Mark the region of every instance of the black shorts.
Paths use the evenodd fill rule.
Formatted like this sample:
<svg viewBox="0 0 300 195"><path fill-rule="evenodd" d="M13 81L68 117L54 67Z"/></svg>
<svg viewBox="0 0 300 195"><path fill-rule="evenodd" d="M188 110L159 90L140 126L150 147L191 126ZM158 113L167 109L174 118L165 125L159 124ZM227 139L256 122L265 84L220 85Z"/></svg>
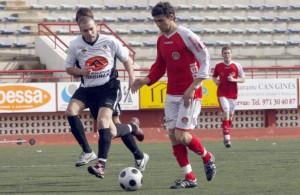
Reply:
<svg viewBox="0 0 300 195"><path fill-rule="evenodd" d="M92 115L94 119L96 119L100 108L103 107L111 108L114 112L113 111L113 116L117 116L121 114L121 109L119 103L122 97L121 98L122 95L120 87L120 81L118 80L112 80L107 83L101 86L82 88L84 87L79 87L75 92L72 97L73 98L81 101L85 104L86 108L89 108Z"/></svg>

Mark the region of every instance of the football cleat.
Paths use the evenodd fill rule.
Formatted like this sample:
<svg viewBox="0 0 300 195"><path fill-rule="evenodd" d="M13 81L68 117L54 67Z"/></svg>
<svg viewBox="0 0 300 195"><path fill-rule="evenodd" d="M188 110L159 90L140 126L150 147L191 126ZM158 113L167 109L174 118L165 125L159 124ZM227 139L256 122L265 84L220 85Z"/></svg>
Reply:
<svg viewBox="0 0 300 195"><path fill-rule="evenodd" d="M101 163L97 162L94 166L89 166L88 168L88 172L93 175L94 175L99 178L102 178L103 179L105 174L103 165Z"/></svg>
<svg viewBox="0 0 300 195"><path fill-rule="evenodd" d="M176 189L191 188L197 188L198 185L196 180L194 181L192 181L184 179L182 180L178 180L174 182L176 183L169 188L172 189Z"/></svg>
<svg viewBox="0 0 300 195"><path fill-rule="evenodd" d="M207 180L210 181L213 179L216 173L216 171L215 158L213 154L211 154L211 159L204 165L204 169L206 176Z"/></svg>
<svg viewBox="0 0 300 195"><path fill-rule="evenodd" d="M136 137L138 141L142 142L144 139L144 133L140 127L139 128L140 124L139 119L135 117L133 117L130 122L131 125L135 126L135 130L132 134Z"/></svg>
<svg viewBox="0 0 300 195"><path fill-rule="evenodd" d="M232 145L230 140L224 140L224 145L226 148L230 148Z"/></svg>
<svg viewBox="0 0 300 195"><path fill-rule="evenodd" d="M144 157L144 158L139 160L135 160L135 169L136 167L139 171L144 172L146 167L147 162L148 164L149 159L149 155L145 153L143 153Z"/></svg>
<svg viewBox="0 0 300 195"><path fill-rule="evenodd" d="M97 160L97 156L94 152L88 153L82 152L80 156L79 157L79 161L76 162L75 165L77 167L85 165L91 161L95 160L96 158Z"/></svg>

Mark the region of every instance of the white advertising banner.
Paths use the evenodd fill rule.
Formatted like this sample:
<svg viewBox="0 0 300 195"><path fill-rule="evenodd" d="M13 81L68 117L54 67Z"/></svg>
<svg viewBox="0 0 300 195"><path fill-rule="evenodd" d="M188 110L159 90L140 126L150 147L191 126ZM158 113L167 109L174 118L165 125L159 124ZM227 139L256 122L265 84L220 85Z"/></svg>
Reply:
<svg viewBox="0 0 300 195"><path fill-rule="evenodd" d="M57 110L60 111L65 111L72 96L81 83L79 82L59 82L61 83L57 83ZM121 84L122 98L120 102L121 108L123 110L138 110L139 108L139 93L134 94L130 93L128 93L128 82L121 82Z"/></svg>
<svg viewBox="0 0 300 195"><path fill-rule="evenodd" d="M297 81L297 79L275 79L246 79L246 83L238 83L238 98L236 102L236 110L245 110L268 109L276 109L297 108L298 106Z"/></svg>
<svg viewBox="0 0 300 195"><path fill-rule="evenodd" d="M56 90L55 83L7 83L3 84L0 84L0 113L16 113L27 112L25 113L34 112L56 112Z"/></svg>

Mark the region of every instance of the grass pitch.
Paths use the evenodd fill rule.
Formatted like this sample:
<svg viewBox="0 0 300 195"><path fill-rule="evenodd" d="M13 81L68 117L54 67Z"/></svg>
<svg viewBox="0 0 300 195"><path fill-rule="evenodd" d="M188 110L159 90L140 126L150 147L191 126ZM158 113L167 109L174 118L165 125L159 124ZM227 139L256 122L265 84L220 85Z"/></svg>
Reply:
<svg viewBox="0 0 300 195"><path fill-rule="evenodd" d="M300 151L299 153L300 144L299 139L279 139L277 140L241 140L237 141L233 140L233 147L229 149L225 148L221 141L217 141L203 142L208 151L213 152L216 158L217 172L216 176L212 182L206 181L201 161L198 156L193 153L189 153L190 160L199 185L198 189L190 189L174 190L168 189L175 179L182 179L182 174L172 153L170 143L141 143L139 145L142 150L150 155L150 160L144 174L144 182L142 188L137 191L131 192L126 192L121 189L118 183L118 175L119 171L126 167L134 165L133 157L122 143L113 143L111 147L107 164L105 179L99 179L87 173L87 166L77 168L73 165L76 162L81 151L77 145L46 146L31 145L0 147L0 194L73 194L159 194L164 195L177 193L182 194L240 195L253 194L291 195L300 193L300 179L299 175L300 171ZM93 148L97 153L97 146L93 144Z"/></svg>

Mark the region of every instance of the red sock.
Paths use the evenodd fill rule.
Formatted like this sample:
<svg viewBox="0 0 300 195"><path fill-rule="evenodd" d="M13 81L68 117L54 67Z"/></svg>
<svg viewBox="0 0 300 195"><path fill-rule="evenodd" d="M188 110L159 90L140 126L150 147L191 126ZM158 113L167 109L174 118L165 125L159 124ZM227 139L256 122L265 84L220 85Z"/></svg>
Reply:
<svg viewBox="0 0 300 195"><path fill-rule="evenodd" d="M187 146L190 150L201 156L202 160L203 158L203 163L205 164L209 161L211 156L209 152L207 152L203 145L201 143L195 136L192 136L192 140L191 141Z"/></svg>
<svg viewBox="0 0 300 195"><path fill-rule="evenodd" d="M186 146L185 146L181 144L171 146L173 147L173 153L176 158L177 161L179 165L182 169L185 175L185 179L193 181L195 180L195 177L192 171L190 163L188 159L188 155Z"/></svg>
<svg viewBox="0 0 300 195"><path fill-rule="evenodd" d="M224 136L229 135L230 135L230 121L229 120L225 120L222 122L223 134Z"/></svg>

